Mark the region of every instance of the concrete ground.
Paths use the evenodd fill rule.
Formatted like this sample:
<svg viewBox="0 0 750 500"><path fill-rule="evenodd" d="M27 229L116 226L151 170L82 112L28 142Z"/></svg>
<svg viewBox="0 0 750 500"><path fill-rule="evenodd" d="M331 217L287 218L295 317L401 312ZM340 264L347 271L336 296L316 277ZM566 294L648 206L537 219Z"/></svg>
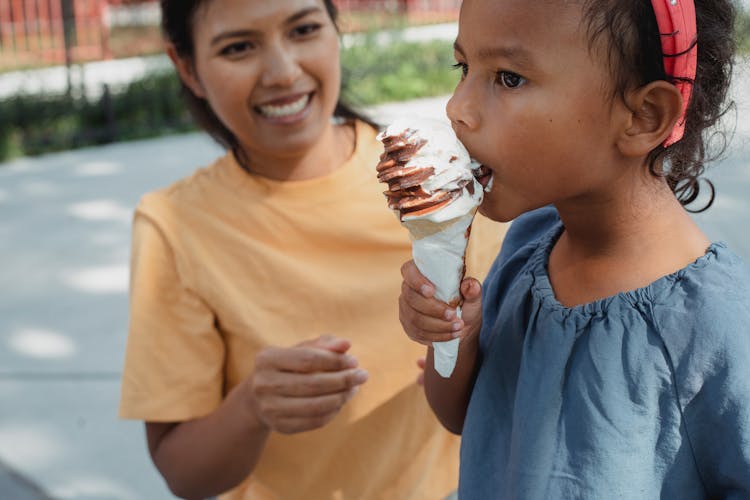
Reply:
<svg viewBox="0 0 750 500"><path fill-rule="evenodd" d="M149 460L141 423L118 420L116 416L127 324L127 300L130 215L141 194L167 184L214 158L220 149L200 133L144 141L124 143L11 161L0 165L0 391L0 498L13 500L66 499L160 500L172 498ZM750 101L746 93L734 92L740 100L736 114L737 128L727 157L709 171L719 193L714 208L696 218L712 238L723 240L750 262L750 234L747 223L750 210ZM384 122L398 114L443 116L445 97L379 107L376 113ZM737 88L750 88L747 68L742 68Z"/></svg>

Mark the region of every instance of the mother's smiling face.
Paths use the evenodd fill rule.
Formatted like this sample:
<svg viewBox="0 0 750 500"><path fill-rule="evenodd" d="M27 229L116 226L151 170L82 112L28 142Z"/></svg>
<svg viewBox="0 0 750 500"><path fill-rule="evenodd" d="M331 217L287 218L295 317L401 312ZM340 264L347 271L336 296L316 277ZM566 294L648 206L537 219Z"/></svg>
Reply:
<svg viewBox="0 0 750 500"><path fill-rule="evenodd" d="M193 15L193 61L183 60L177 64L183 80L196 96L205 99L224 126L233 134L248 157L256 159L297 156L313 146L331 124L331 120L339 95L341 77L338 32L325 3L321 0L209 0L201 5Z"/></svg>

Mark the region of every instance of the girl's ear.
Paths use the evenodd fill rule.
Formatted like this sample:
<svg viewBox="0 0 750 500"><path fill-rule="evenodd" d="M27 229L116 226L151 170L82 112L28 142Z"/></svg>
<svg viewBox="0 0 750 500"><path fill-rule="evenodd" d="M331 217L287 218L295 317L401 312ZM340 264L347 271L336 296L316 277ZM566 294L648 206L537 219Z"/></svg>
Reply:
<svg viewBox="0 0 750 500"><path fill-rule="evenodd" d="M200 81L197 76L193 62L187 58L179 56L173 43L167 43L166 47L166 51L177 71L182 82L199 98L205 98L205 93Z"/></svg>
<svg viewBox="0 0 750 500"><path fill-rule="evenodd" d="M645 156L656 147L665 141L670 134L682 111L682 97L676 86L664 80L657 80L629 92L625 97L625 102L628 112L626 125L620 135L617 145L622 154L629 156Z"/></svg>

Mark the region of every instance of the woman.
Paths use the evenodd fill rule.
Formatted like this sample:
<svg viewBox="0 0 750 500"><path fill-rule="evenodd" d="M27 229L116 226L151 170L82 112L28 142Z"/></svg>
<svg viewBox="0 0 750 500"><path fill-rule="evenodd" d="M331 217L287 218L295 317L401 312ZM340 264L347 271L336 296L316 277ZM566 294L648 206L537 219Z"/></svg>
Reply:
<svg viewBox="0 0 750 500"><path fill-rule="evenodd" d="M340 72L336 10L329 0L161 0L168 52L183 82L190 107L203 127L229 150L227 155L166 189L144 196L134 218L131 293L131 321L122 390L121 416L145 421L151 457L172 491L180 497L199 498L227 492L226 498L440 498L456 487L457 440L439 428L414 380L413 363L421 351L402 336L395 307L400 285L399 267L411 252L407 234L385 207L374 170L381 149L373 125L339 102ZM500 229L476 224L470 262L488 262L499 246Z"/></svg>

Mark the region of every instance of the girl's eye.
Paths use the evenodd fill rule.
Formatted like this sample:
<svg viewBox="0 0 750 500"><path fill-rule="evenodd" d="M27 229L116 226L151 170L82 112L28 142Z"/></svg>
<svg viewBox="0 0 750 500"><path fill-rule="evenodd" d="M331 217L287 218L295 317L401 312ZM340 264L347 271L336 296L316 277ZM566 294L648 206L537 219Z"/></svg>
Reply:
<svg viewBox="0 0 750 500"><path fill-rule="evenodd" d="M321 29L322 25L318 23L308 23L295 27L293 30L293 36L299 36L303 37L311 35Z"/></svg>
<svg viewBox="0 0 750 500"><path fill-rule="evenodd" d="M253 49L255 45L250 42L246 41L236 42L230 44L226 46L221 49L220 54L226 56L236 56Z"/></svg>
<svg viewBox="0 0 750 500"><path fill-rule="evenodd" d="M465 63L458 62L452 65L453 70L454 69L459 69L461 72L461 77L462 79L466 77L468 73L468 65Z"/></svg>
<svg viewBox="0 0 750 500"><path fill-rule="evenodd" d="M498 71L496 78L497 82L504 87L510 89L514 89L519 87L523 85L526 81L523 77L515 73L507 71Z"/></svg>

